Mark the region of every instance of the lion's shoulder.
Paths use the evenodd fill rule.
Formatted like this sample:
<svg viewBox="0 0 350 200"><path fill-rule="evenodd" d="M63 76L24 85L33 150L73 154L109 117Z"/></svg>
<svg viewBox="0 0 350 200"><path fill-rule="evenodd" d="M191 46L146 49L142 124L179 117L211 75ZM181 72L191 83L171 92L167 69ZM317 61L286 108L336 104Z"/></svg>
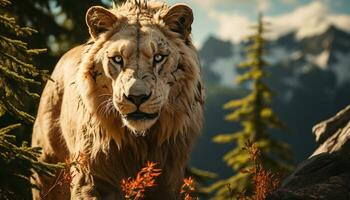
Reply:
<svg viewBox="0 0 350 200"><path fill-rule="evenodd" d="M76 68L78 68L78 66L82 59L86 46L84 45L80 45L71 49L63 55L57 64L56 68L57 67L59 67L61 65L70 65L70 67L66 70L73 70ZM72 66L73 65L75 66Z"/></svg>
<svg viewBox="0 0 350 200"><path fill-rule="evenodd" d="M73 80L75 75L77 72L83 56L85 47L84 45L80 45L71 49L62 56L56 65L52 74L52 78L55 82L58 78L59 79L63 82L69 82Z"/></svg>

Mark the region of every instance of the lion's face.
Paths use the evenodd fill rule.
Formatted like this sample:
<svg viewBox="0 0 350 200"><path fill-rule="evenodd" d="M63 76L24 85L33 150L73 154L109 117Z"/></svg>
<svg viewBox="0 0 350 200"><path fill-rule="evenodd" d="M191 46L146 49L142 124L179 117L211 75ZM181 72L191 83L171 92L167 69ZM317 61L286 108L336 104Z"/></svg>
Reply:
<svg viewBox="0 0 350 200"><path fill-rule="evenodd" d="M143 134L165 115L169 115L171 109L177 109L178 104L188 108L194 105L194 96L198 94L199 68L195 51L190 42L190 32L193 19L192 11L188 6L181 4L169 8L159 5L143 7L141 11L134 7L122 7L112 11L99 7L91 7L87 14L87 23L92 37L97 43L101 34L110 33L108 40L104 42L95 59L103 66L104 75L109 79L112 96L112 103L120 116L124 125L137 134ZM181 94L182 87L188 94ZM184 96L182 100L177 102L179 96ZM187 66L187 76L183 66Z"/></svg>
<svg viewBox="0 0 350 200"><path fill-rule="evenodd" d="M135 132L142 133L151 127L157 120L163 108L167 104L169 91L176 80L172 73L176 68L179 58L179 54L175 49L174 44L165 37L160 30L155 27L150 26L143 26L139 29L135 26L130 25L114 35L106 45L109 46L104 50L103 61L103 66L105 74L112 80L113 96L113 103L116 109L118 110L123 121L126 126Z"/></svg>

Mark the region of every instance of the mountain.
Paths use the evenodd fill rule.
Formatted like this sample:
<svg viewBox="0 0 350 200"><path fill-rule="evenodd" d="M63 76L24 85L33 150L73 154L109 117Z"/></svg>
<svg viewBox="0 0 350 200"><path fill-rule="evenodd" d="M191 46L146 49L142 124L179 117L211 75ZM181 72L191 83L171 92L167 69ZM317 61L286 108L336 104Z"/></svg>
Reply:
<svg viewBox="0 0 350 200"><path fill-rule="evenodd" d="M282 48L285 53L283 57L288 60L303 59L305 64L310 64L325 70L328 69L336 73L337 77L338 85L350 78L350 68L347 66L350 61L350 33L348 33L339 29L334 26L329 26L329 28L324 32L320 34L309 37L301 38L303 39L298 40L295 32L290 33L271 42L270 48L275 49Z"/></svg>
<svg viewBox="0 0 350 200"><path fill-rule="evenodd" d="M210 36L205 42L199 52L201 63L204 66L215 66L215 61L221 58L227 58L231 56L234 48L232 44L228 41L223 41L212 36ZM203 70L204 78L207 84L212 83L214 84L220 81L220 75L215 73L214 71L209 68L211 67L204 67ZM233 72L233 67L232 70Z"/></svg>
<svg viewBox="0 0 350 200"><path fill-rule="evenodd" d="M273 136L290 143L295 153L296 163L308 157L316 145L311 130L313 125L332 115L350 103L350 34L330 25L323 33L298 39L294 31L269 42L267 46L268 53L266 57L271 65L268 69L270 75L267 81L271 88L275 93L273 105L276 112L290 128L284 133L277 131L273 131ZM222 110L222 105L229 100L242 97L247 88L240 88L233 82L237 73L235 66L244 59L244 49L246 43L235 44L210 36L199 51L207 93L207 99L205 113L205 124L203 135L193 152L191 164L209 170L217 172L222 176L228 176L232 171L226 167L222 160L223 155L233 145L218 145L211 142L211 138L216 134L234 132L238 128L237 124L227 122L223 120L228 111Z"/></svg>

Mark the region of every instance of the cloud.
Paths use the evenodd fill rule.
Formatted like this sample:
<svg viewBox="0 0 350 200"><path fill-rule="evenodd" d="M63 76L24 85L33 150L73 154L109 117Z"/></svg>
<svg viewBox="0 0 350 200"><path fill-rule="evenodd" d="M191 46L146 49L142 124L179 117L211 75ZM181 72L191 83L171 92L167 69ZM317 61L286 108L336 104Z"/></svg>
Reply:
<svg viewBox="0 0 350 200"><path fill-rule="evenodd" d="M267 0L258 0L258 10L262 12L266 12L270 7L270 2Z"/></svg>
<svg viewBox="0 0 350 200"><path fill-rule="evenodd" d="M297 37L300 38L314 34L322 31L328 27L324 22L329 14L328 8L321 2L316 1L311 3L304 6L298 8L290 13L275 17L267 17L266 19L271 22L273 29L277 30L271 35L275 37L280 35L285 34L291 31L297 31Z"/></svg>
<svg viewBox="0 0 350 200"><path fill-rule="evenodd" d="M341 15L337 15L329 16L329 21L333 24L339 28L348 31L346 32L350 32L350 16L348 15L343 14Z"/></svg>
<svg viewBox="0 0 350 200"><path fill-rule="evenodd" d="M350 15L340 14L333 14L325 4L319 1L314 1L290 12L279 16L267 17L264 19L272 24L268 28L272 31L267 34L268 37L272 39L292 31L296 31L296 37L299 39L324 32L330 25L334 25L343 30L350 31ZM242 15L225 12L220 12L213 10L211 10L208 15L219 23L219 28L216 34L221 38L235 42L239 42L251 33L251 25L257 23Z"/></svg>
<svg viewBox="0 0 350 200"><path fill-rule="evenodd" d="M249 19L241 15L237 14L228 14L220 12L212 11L208 13L210 17L217 20L219 24L219 28L217 31L218 36L226 40L229 40L234 42L238 42L248 35L252 33L252 31L250 28L252 24Z"/></svg>
<svg viewBox="0 0 350 200"><path fill-rule="evenodd" d="M267 11L270 7L270 0L192 0L195 2L200 6L204 7L207 9L212 9L217 6L220 5L234 5L238 3L241 4L258 4L258 9L261 11ZM291 0L287 0L287 1L291 1ZM296 1L294 0L292 0L292 1Z"/></svg>
<svg viewBox="0 0 350 200"><path fill-rule="evenodd" d="M272 29L276 30L274 31L271 36L276 37L287 33L292 31L296 31L296 35L297 39L299 39L310 36L322 33L331 25L334 25L341 29L345 30L349 30L350 20L350 15L346 15L332 14L327 6L323 3L319 1L315 1L303 6L298 8L292 12L280 16L274 17L267 17L266 19L272 23Z"/></svg>
<svg viewBox="0 0 350 200"><path fill-rule="evenodd" d="M238 42L243 38L252 33L252 31L250 28L253 23L246 17L242 15L231 13L223 12L216 10L216 6L221 5L225 5L230 6L238 3L243 4L254 4L252 5L258 4L258 7L256 11L260 11L265 12L270 8L270 0L191 0L208 12L210 18L211 18L219 23L218 35L224 39L233 41Z"/></svg>
<svg viewBox="0 0 350 200"><path fill-rule="evenodd" d="M233 4L238 2L241 3L250 3L256 0L194 0L192 1L196 2L200 5L207 5L214 6L219 4L223 5L221 4Z"/></svg>

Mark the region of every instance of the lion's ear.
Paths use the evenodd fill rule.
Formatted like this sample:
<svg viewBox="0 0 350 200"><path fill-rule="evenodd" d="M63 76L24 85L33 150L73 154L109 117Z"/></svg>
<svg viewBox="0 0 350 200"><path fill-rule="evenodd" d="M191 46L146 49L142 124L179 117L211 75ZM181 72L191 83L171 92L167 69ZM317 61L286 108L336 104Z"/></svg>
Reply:
<svg viewBox="0 0 350 200"><path fill-rule="evenodd" d="M172 6L164 16L163 19L165 23L169 26L171 30L180 34L184 37L185 41L186 40L188 39L191 32L191 27L193 20L193 13L191 8L184 4L177 4L173 6Z"/></svg>
<svg viewBox="0 0 350 200"><path fill-rule="evenodd" d="M99 34L106 31L111 29L112 28L114 23L117 22L117 17L112 13L106 9L100 6L94 6L90 8L89 8L86 14L86 22L89 29L90 34L93 39L96 39Z"/></svg>

